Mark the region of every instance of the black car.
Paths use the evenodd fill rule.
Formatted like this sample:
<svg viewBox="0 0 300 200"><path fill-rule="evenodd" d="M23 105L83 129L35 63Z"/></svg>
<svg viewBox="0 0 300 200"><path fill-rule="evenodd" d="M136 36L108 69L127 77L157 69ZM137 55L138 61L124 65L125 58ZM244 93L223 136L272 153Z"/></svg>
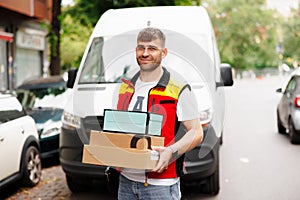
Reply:
<svg viewBox="0 0 300 200"><path fill-rule="evenodd" d="M17 97L22 104L26 111L35 121L38 129L41 151L41 157L44 158L54 157L58 158L59 142L59 135L61 131L61 118L63 111L64 106L69 92L66 87L66 80L61 76L53 76L44 78L42 77L33 79L25 82L17 88Z"/></svg>
<svg viewBox="0 0 300 200"><path fill-rule="evenodd" d="M276 109L277 117L277 122L278 132L282 134L286 133L290 136L290 140L292 144L300 143L300 71L296 69L296 71L292 73L285 88L285 89L280 88L276 90L278 93L282 93L282 95Z"/></svg>

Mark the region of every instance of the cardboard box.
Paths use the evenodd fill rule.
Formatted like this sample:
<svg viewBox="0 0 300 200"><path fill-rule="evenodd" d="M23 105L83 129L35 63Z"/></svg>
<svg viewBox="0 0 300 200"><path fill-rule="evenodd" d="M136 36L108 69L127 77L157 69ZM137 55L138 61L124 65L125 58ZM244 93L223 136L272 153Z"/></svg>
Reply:
<svg viewBox="0 0 300 200"><path fill-rule="evenodd" d="M163 137L135 134L114 133L108 132L101 132L92 130L91 132L89 145L84 145L82 162L91 164L100 165L110 166L131 168L142 169L153 169L156 165L159 158L158 152L147 149L151 146L164 146L164 139Z"/></svg>

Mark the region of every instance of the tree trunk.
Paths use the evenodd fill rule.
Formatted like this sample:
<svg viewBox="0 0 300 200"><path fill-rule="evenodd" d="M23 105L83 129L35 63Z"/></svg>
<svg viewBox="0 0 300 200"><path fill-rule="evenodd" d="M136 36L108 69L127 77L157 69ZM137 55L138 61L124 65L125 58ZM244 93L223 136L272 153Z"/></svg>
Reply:
<svg viewBox="0 0 300 200"><path fill-rule="evenodd" d="M63 0L53 0L52 15L51 31L50 35L51 39L50 46L50 74L53 75L59 75L61 71L60 60L60 22L59 17L61 14L61 1Z"/></svg>

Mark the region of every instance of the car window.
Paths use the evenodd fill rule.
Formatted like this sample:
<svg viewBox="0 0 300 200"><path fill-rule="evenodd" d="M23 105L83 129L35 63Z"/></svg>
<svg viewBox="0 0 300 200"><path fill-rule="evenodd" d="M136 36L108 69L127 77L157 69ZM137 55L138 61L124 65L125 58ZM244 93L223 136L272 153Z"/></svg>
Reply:
<svg viewBox="0 0 300 200"><path fill-rule="evenodd" d="M26 115L21 105L16 98L2 98L4 99L0 99L0 123L4 123L21 117Z"/></svg>
<svg viewBox="0 0 300 200"><path fill-rule="evenodd" d="M286 88L285 93L289 92L289 93L294 91L296 87L296 81L294 77L288 82L288 84Z"/></svg>
<svg viewBox="0 0 300 200"><path fill-rule="evenodd" d="M295 76L295 93L296 91L299 95L300 93L300 77L299 76Z"/></svg>
<svg viewBox="0 0 300 200"><path fill-rule="evenodd" d="M25 114L23 110L22 111L16 110L8 110L4 111L0 111L0 123L4 123L18 118L25 116Z"/></svg>
<svg viewBox="0 0 300 200"><path fill-rule="evenodd" d="M57 107L64 106L64 102L66 101L66 87L59 87L55 88L43 88L35 89L23 90L19 90L17 91L19 100L22 104L25 109L29 109L37 107Z"/></svg>

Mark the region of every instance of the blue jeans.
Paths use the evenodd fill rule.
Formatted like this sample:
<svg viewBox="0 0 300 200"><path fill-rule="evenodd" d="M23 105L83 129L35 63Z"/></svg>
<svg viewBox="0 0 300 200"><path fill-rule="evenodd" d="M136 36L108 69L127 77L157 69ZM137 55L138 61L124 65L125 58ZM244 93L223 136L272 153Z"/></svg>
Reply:
<svg viewBox="0 0 300 200"><path fill-rule="evenodd" d="M181 196L179 182L173 185L169 186L163 186L151 185L149 184L146 188L143 183L132 181L128 179L122 175L120 175L119 185L118 198L120 200L135 200L133 199L140 200L180 200Z"/></svg>

